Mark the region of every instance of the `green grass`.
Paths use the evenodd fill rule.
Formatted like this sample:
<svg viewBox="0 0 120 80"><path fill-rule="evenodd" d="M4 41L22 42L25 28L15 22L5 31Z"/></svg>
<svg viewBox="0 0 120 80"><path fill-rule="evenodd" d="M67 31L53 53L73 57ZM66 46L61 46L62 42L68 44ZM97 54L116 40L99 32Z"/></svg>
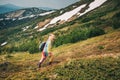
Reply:
<svg viewBox="0 0 120 80"><path fill-rule="evenodd" d="M39 43L39 41L43 41L49 33L55 33L57 37L56 47L57 46L59 46L63 44L66 44L79 41L81 40L85 40L90 37L82 36L87 34L88 33L84 34L84 30L82 31L78 28L82 28L82 29L91 27L96 28L102 29L103 30L96 32L100 34L101 34L102 31L102 35L104 31L107 32L112 32L110 31L116 29L120 28L119 23L120 25L120 21L119 12L120 14L119 5L120 1L118 0L109 0L106 2L100 7L96 9L91 11L83 16L76 19L70 22L67 22L63 24L59 24L54 27L50 28L47 29L41 32L35 32L37 31L32 29L36 26L36 25L38 22L43 21L46 19L51 19L56 16L61 15L59 14L61 10L66 11L72 10L74 8L71 6L75 5L78 6L82 4L87 2L88 3L94 0L83 0L78 2L63 9L59 10L54 13L51 14L44 17L40 17L35 19L31 21L26 22L28 23L21 24L18 26L13 27L6 29L0 31L0 43L2 43L6 41L7 39L8 44L6 46L2 47L0 47L0 53L6 53L19 52L21 51L20 47L21 49L21 45L29 45L29 43L36 41L36 43ZM27 46L26 48L28 49L22 51L28 51L33 53L36 51L33 51L31 47L34 47L35 45L31 46ZM28 25L32 26L28 30L24 32L22 31L22 27L28 26ZM93 33L97 30L91 32L94 34L96 34L97 33ZM66 40L62 41L64 37L65 39ZM74 34L77 34L75 37ZM25 47L23 46L22 46L23 49ZM97 36L99 35L94 35ZM77 30L79 31L76 31Z"/></svg>
<svg viewBox="0 0 120 80"><path fill-rule="evenodd" d="M54 28L51 28L47 29L41 33L35 31L30 28L29 30L24 32L21 31L17 32L23 27L30 24L34 27L37 22L42 21L47 18L51 18L55 15L58 16L59 11L56 12L51 15L49 15L44 18L34 20L32 23L31 22L12 28L7 29L0 32L0 37L2 42L7 39L9 44L2 48L0 46L0 53L5 53L1 55L0 56L0 80L5 80L3 79L10 80L10 79L17 80L28 80L26 79L35 80L119 80L120 78L120 44L119 13L120 13L119 6L120 1L118 0L108 0L105 4L95 10L94 10L83 16L71 22L68 22L62 25L59 25ZM46 60L44 64L42 64L42 68L38 70L37 68L37 64L40 58L41 54L39 53L33 54L29 54L28 50L30 49L31 53L33 50L38 51L37 47L38 45L39 39L42 40L48 36L46 35L52 32L55 33L59 37L64 35L67 40L67 34L74 35L78 32L79 27L80 29L85 28L89 28L91 27L99 27L107 33L101 36L97 36L92 38L89 37L82 41L78 40L78 42L74 43L68 43L68 42L60 46L54 48L53 51L55 57L52 65L47 65L48 61L48 59ZM21 44L22 45L21 49L22 49L27 52L16 51L16 48L20 49L20 48ZM73 9L71 8L67 7L66 11ZM78 5L83 4L79 2L75 4ZM73 34L72 33L73 30L77 32ZM93 1L91 0L85 0L85 2L88 1ZM29 38L32 34L33 38ZM6 33L5 36L1 34L5 33ZM75 40L77 37L79 36L75 36ZM10 52L14 52L12 53L10 55ZM84 0L81 1L84 3ZM28 49L26 50L23 49ZM9 52L6 51L8 50Z"/></svg>
<svg viewBox="0 0 120 80"><path fill-rule="evenodd" d="M63 65L65 66L61 66L57 68L53 71L55 75L56 74L57 75L56 80L66 80L64 79L71 80L116 80L120 79L120 57L116 58L109 57L105 58L97 58L93 59L95 58L89 59L82 59L74 60L66 64Z"/></svg>
<svg viewBox="0 0 120 80"><path fill-rule="evenodd" d="M116 30L110 33L97 37L96 37L83 41L72 44L63 45L53 49L54 57L55 55L54 60L52 65L47 65L48 61L48 59L46 60L44 64L42 64L42 68L41 69L37 69L37 64L39 60L41 55L40 53L36 54L29 54L28 52L24 53L10 54L5 54L0 56L0 79L11 79L15 80L20 79L20 80L25 79L30 79L35 80L33 79L44 80L109 80L119 80L120 76L120 43L120 34L119 30Z"/></svg>

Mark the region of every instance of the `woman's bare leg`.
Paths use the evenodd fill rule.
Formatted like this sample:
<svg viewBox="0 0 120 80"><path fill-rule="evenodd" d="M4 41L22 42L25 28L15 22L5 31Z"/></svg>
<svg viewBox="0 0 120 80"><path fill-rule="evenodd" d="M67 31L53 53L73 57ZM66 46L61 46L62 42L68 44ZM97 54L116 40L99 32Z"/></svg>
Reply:
<svg viewBox="0 0 120 80"><path fill-rule="evenodd" d="M41 65L44 61L46 58L45 54L46 53L42 52L42 55L40 60L38 66L41 67Z"/></svg>

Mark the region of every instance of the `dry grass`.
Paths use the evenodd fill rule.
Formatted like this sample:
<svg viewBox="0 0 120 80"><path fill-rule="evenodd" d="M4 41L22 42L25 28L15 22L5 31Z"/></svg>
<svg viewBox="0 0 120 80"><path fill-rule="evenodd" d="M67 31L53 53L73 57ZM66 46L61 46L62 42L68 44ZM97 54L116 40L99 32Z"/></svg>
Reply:
<svg viewBox="0 0 120 80"><path fill-rule="evenodd" d="M49 66L45 64L47 64L48 60L43 64L41 69L39 71L37 68L37 64L40 58L40 55L42 54L37 54L21 53L6 55L1 55L0 58L0 64L4 63L5 62L9 62L8 66L3 66L8 69L4 70L2 67L0 70L1 71L0 76L1 74L0 79L29 79L36 79L36 78L47 74L43 72L47 72L51 71L58 66L62 65L67 62L69 62L74 59L79 59L84 58L82 59L91 58L96 58L109 57L118 58L116 57L120 56L120 32L119 30L111 33L107 34L97 37L96 37L83 41L73 44L71 44L63 45L57 48L54 48L53 52L55 57L54 56L54 61L52 65ZM54 74L53 77L56 77L57 74ZM50 75L49 75L50 77L52 76ZM38 74L39 76L37 76Z"/></svg>
<svg viewBox="0 0 120 80"><path fill-rule="evenodd" d="M96 37L89 39L85 41L79 42L75 44L71 44L60 46L59 48L55 49L54 53L58 53L55 55L61 54L58 56L62 56L61 57L60 59L64 57L64 55L66 59L66 56L73 58L77 58L75 57L79 58L91 55L95 55L108 54L115 54L120 53L120 32L118 31L116 32L115 32L108 34L98 37Z"/></svg>

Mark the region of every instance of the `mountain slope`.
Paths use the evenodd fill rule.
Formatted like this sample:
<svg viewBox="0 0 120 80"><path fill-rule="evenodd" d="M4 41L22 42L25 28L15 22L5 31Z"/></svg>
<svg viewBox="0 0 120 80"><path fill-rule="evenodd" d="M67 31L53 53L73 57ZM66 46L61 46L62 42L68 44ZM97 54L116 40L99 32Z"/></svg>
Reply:
<svg viewBox="0 0 120 80"><path fill-rule="evenodd" d="M66 12L63 14L59 16L54 18L47 24L41 29L38 31L41 31L45 29L50 25L53 25L59 23L63 23L67 21L71 21L70 18L71 20L73 16L78 16L78 17L82 16L92 10L99 7L108 0L94 0L93 2L86 4L88 3L84 4L83 4L72 10L68 12ZM60 13L61 13L61 12L60 11Z"/></svg>
<svg viewBox="0 0 120 80"><path fill-rule="evenodd" d="M16 27L14 23L11 23L15 26L5 29L1 29L0 32L0 45L1 43L0 50L0 78L1 80L8 79L18 80L20 79L24 80L28 79L33 80L119 80L120 78L120 4L120 0L107 0L105 3L98 7L90 11L89 10L92 9L87 6L80 11L80 12L84 14L83 16L76 16L76 15L71 17L70 21L66 21L62 23L59 23L59 20L54 26L50 24L45 30L38 32L37 31L39 28L35 29L35 25L40 25L40 28L41 28L45 26L46 24L50 23L51 20L61 15L73 10L79 6L83 5L84 4L90 4L95 0L80 0L80 1L65 8L56 11L50 14L44 16L40 16L36 18L28 19L27 20L23 19L23 23L20 23L20 21L18 21L19 25L17 26ZM44 41L48 38L49 33L53 33L57 36L55 41L53 50L54 58L52 65L47 65L49 57L44 63L43 63L41 68L39 69L37 68L37 64L41 56L39 55L41 55L38 49L39 44L40 40L41 42ZM85 12L89 11L88 13Z"/></svg>
<svg viewBox="0 0 120 80"><path fill-rule="evenodd" d="M110 32L115 29L119 29L120 19L120 14L119 16L120 10L119 11L120 6L119 4L120 2L119 0L109 0L106 2L101 6L89 12L82 16L72 20L72 21L61 24L57 23L55 27L51 27L44 30L40 32L37 32L35 28L36 25L43 25L37 28L41 28L46 25L44 24L48 24L53 18L54 17L56 17L60 15L61 10L58 10L52 13L45 16L42 16L35 18L28 19L24 20L24 18L21 22L19 21L14 21L20 25L6 29L0 31L0 44L5 43L3 42L8 42L7 45L0 48L1 53L8 52L9 53L16 51L20 52L23 51L23 52L34 50L33 52L38 52L38 45L39 41L43 41L47 36L50 33L54 33L56 36L55 46L57 47L58 46L71 43L75 43L79 41L85 40L89 38L101 35L106 34ZM63 9L62 8L63 13L61 14L63 14L74 9L73 6L74 5L79 6L88 2L89 4L94 0L90 0L90 2L84 0L83 2L81 1L74 4L70 6ZM15 25L13 21L12 23L14 25ZM32 44L32 45L29 44L33 43ZM29 25L29 29L28 27ZM25 32L24 30L25 28ZM21 23L22 22L24 23ZM16 45L13 45L14 44Z"/></svg>
<svg viewBox="0 0 120 80"><path fill-rule="evenodd" d="M36 18L40 16L44 16L40 14L42 14L50 11L40 9L38 8L32 7L34 8L27 8L21 9L14 11L13 11L3 14L0 15L0 29L4 29L9 27L13 27L17 25L24 24L24 21L26 24L26 21L28 22L30 22L26 20L28 20L29 18L29 20L32 19ZM15 24L10 24L13 23Z"/></svg>
<svg viewBox="0 0 120 80"><path fill-rule="evenodd" d="M4 55L0 56L0 76L1 74L0 79L39 79L43 80L45 79L66 80L64 79L71 80L69 79L76 80L87 80L91 79L91 80L95 79L100 80L104 78L105 79L118 80L120 77L120 53L120 30L117 30L105 35L93 38L80 42L74 44L64 45L57 48L54 48L53 52L55 57L52 65L48 66L46 62L43 64L41 69L39 70L38 70L36 65L40 58L40 54L32 54L24 53ZM113 74L114 72L114 76L110 76Z"/></svg>
<svg viewBox="0 0 120 80"><path fill-rule="evenodd" d="M3 16L3 19L5 17L5 18L20 18L20 17L31 16L31 15L36 15L36 14L39 14L47 11L46 10L43 10L38 8L33 7L33 8L24 8L24 9L19 9L19 10L14 11L7 13L1 16ZM1 18L2 18L2 17Z"/></svg>
<svg viewBox="0 0 120 80"><path fill-rule="evenodd" d="M14 11L17 10L22 8L12 4L6 4L4 5L0 5L0 14L6 13L12 11Z"/></svg>

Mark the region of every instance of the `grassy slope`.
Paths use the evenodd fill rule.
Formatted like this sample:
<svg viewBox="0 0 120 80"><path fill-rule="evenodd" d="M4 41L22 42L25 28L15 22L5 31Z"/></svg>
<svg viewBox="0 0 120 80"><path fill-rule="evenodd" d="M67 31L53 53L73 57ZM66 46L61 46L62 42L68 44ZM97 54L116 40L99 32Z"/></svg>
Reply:
<svg viewBox="0 0 120 80"><path fill-rule="evenodd" d="M37 70L37 66L36 65L40 58L40 54L34 54L24 53L0 55L0 80L7 79L17 79L15 80L22 79L28 79L51 80L98 80L119 80L120 78L120 30L112 31L113 29L110 27L112 26L109 21L109 19L112 20L114 20L112 18L115 14L120 12L118 9L112 10L113 7L114 9L114 5L110 8L110 12L109 10L108 7L113 5L108 3L109 4L107 8L105 9L103 9L105 6L98 9L93 12L90 12L90 14L87 14L86 17L80 17L80 19L77 19L76 22L78 22L78 23L66 26L63 28L57 30L56 28L54 32L58 32L58 30L62 31L67 33L67 29L68 27L73 28L77 27L83 24L86 24L92 21L94 21L92 22L99 21L98 15L100 17L101 22L102 22L100 27L104 27L106 32L109 33L102 36L96 37L83 41L74 44L70 44L64 45L54 49L55 56L53 64L50 66L47 65L48 60L43 64L41 69L39 70ZM22 39L20 36L20 42L27 42L24 40L24 36ZM106 11L104 15L99 15L100 14L105 11ZM21 36L23 35L22 32L17 33L22 35ZM97 26L101 24L96 24L98 25L94 25L92 26ZM108 21L108 22L103 23L105 22L103 21ZM37 36L38 36L38 34L34 34ZM25 38L28 40L26 36ZM113 0L112 0L111 2L111 4ZM118 8L120 6L116 7ZM95 13L98 12L98 14ZM14 38L13 38L14 40L16 39ZM93 15L96 14L95 16Z"/></svg>
<svg viewBox="0 0 120 80"><path fill-rule="evenodd" d="M96 37L80 42L74 44L70 44L64 45L54 49L53 51L55 56L53 64L49 66L47 64L48 60L43 64L41 69L39 70L37 70L37 66L36 65L40 58L40 54L33 54L23 53L7 55L1 55L0 58L0 79L30 79L49 80L119 80L120 78L120 30L116 30L118 31L114 31L108 34L103 35L98 37Z"/></svg>
<svg viewBox="0 0 120 80"><path fill-rule="evenodd" d="M120 21L119 17L120 18L118 14L120 13L119 6L120 1L118 0L107 0L109 1L105 3L100 7L94 10L79 18L70 22L60 25L57 26L53 28L49 28L40 33L41 32L37 32L31 28L35 27L38 22L43 21L46 19L49 19L59 15L61 14L59 14L61 10L59 10L56 12L52 14L48 15L44 17L40 17L35 19L36 20L29 21L28 23L22 24L18 26L9 28L10 29L5 29L0 31L0 43L2 43L6 41L7 39L8 44L6 46L2 47L0 47L0 50L2 54L8 53L16 51L21 51L21 45L28 45L30 41L31 42L36 41L36 43L39 43L39 40L41 40L45 39L46 35L52 32L53 33L57 34L58 37L61 36L68 34L74 30L75 29L77 30L78 28L76 27L99 27L105 30L105 32L107 32L111 31L111 30L114 25L112 24L117 24L118 26ZM92 0L81 0L81 1L74 4L72 5L77 5L77 6L81 4L85 3L89 1L94 1ZM24 32L22 31L22 27L29 26L27 25L31 25L30 29ZM71 6L64 8L63 11L68 11L74 8ZM30 46L26 48L29 49L32 47ZM59 43L59 38L58 41ZM16 49L18 50L15 50Z"/></svg>

